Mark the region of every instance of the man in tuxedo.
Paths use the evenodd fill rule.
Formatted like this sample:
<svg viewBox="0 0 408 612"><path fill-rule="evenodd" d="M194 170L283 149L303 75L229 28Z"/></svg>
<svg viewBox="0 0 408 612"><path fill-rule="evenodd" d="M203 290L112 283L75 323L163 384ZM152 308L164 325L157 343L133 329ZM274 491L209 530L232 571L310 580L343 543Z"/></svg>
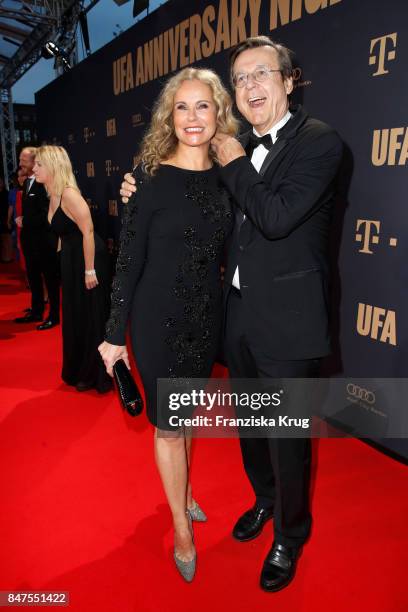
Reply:
<svg viewBox="0 0 408 612"><path fill-rule="evenodd" d="M26 263L26 270L32 298L31 309L25 316L16 318L15 323L43 322L36 327L39 331L50 329L59 323L59 302L60 298L59 285L59 267L57 253L57 238L51 230L47 219L49 200L44 186L36 182L33 173L36 149L28 146L21 151L19 159L20 167L26 172L27 178L23 186L22 209L22 215L16 218L16 223L21 229L21 244ZM43 276L47 289L50 308L48 317L43 321L44 303Z"/></svg>
<svg viewBox="0 0 408 612"><path fill-rule="evenodd" d="M289 50L266 37L260 36L247 39L233 50L231 56L231 74L238 109L253 128L238 140L218 133L212 142L221 168L221 177L237 205L236 221L225 278L226 299L225 353L231 378L306 378L318 376L320 359L330 352L328 324L328 238L333 199L332 183L342 156L342 144L336 133L327 125L310 117L302 106L289 108L289 96L293 89L292 66ZM240 517L233 530L233 537L242 542L258 537L267 521L273 517L275 539L263 565L260 582L264 590L274 592L286 587L295 575L297 559L310 533L311 519L309 500L311 445L309 438L240 438L245 470L255 494L255 505Z"/></svg>

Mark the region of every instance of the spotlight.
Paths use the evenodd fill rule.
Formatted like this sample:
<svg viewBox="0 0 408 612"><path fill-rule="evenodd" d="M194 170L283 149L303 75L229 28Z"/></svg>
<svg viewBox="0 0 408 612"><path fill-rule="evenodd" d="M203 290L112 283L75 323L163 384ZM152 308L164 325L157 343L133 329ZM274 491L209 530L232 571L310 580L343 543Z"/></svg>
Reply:
<svg viewBox="0 0 408 612"><path fill-rule="evenodd" d="M43 47L41 53L43 58L48 59L55 58L59 56L60 54L60 50L58 46L53 42L52 41L48 41Z"/></svg>
<svg viewBox="0 0 408 612"><path fill-rule="evenodd" d="M64 70L66 71L71 69L71 66L69 62L69 58L67 53L63 48L59 47L52 41L48 41L43 47L41 53L42 57L46 59L50 59L55 58L55 60L60 60Z"/></svg>

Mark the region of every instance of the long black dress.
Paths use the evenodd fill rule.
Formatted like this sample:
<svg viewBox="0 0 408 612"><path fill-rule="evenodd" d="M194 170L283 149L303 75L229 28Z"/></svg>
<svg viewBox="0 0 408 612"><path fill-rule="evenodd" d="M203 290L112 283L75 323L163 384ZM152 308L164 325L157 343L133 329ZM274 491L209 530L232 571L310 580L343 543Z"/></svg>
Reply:
<svg viewBox="0 0 408 612"><path fill-rule="evenodd" d="M124 345L127 321L130 313L132 347L145 390L148 416L151 422L162 429L172 429L162 414L158 415L156 392L156 378L192 377L205 378L209 376L217 353L222 317L222 291L220 273L225 241L232 228L232 215L229 198L219 179L218 167L202 171L192 171L162 164L153 177L149 177L138 167L135 173L137 192L126 206L115 279L113 283L111 315L107 325L105 340L116 345Z"/></svg>
<svg viewBox="0 0 408 612"><path fill-rule="evenodd" d="M62 379L69 385L75 386L79 383L85 387L94 388L101 392L109 390L113 385L107 373L97 348L103 340L106 321L109 315L110 302L109 297L110 286L109 281L109 262L107 250L101 238L95 233L95 256L94 265L99 285L89 291L85 286L84 275L85 265L83 251L83 236L76 223L65 214L60 203L51 221L51 228L61 239L61 260L63 356Z"/></svg>

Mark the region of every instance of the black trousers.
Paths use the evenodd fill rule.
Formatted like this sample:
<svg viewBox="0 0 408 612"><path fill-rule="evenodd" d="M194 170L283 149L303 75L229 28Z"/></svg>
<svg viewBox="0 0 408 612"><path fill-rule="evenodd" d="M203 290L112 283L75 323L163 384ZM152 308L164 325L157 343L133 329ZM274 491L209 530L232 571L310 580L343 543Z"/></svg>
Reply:
<svg viewBox="0 0 408 612"><path fill-rule="evenodd" d="M257 504L261 507L268 508L274 506L274 519L275 541L286 546L301 546L309 535L312 521L310 510L309 496L311 465L311 442L309 438L241 438L240 442L244 467L255 494ZM290 361L281 361L268 357L264 340L249 337L242 299L237 291L232 289L228 297L225 330L225 355L231 378L306 378L318 376L320 359Z"/></svg>
<svg viewBox="0 0 408 612"><path fill-rule="evenodd" d="M43 316L44 304L43 276L48 291L49 307L49 318L56 321L59 321L60 295L60 281L59 258L55 250L48 246L47 242L43 241L39 238L37 243L33 245L32 241L26 240L22 237L21 243L26 264L27 277L31 293L31 304L32 314L39 317Z"/></svg>

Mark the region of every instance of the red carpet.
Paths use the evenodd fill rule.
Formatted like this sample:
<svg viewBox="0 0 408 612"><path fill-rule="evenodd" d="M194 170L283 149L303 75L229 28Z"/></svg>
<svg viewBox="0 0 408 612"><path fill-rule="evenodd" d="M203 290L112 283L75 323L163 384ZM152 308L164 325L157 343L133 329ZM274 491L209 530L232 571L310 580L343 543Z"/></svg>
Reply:
<svg viewBox="0 0 408 612"><path fill-rule="evenodd" d="M358 441L345 439L321 440L315 447L315 479L313 491L314 530L312 539L303 552L295 582L278 594L264 594L258 587L259 569L272 541L271 523L256 541L241 545L229 536L235 518L253 501L242 469L237 440L198 440L195 445L193 483L196 498L209 516L208 523L195 526L198 563L196 580L188 586L176 573L171 560L171 526L170 515L153 461L152 430L144 415L134 420L123 414L113 393L101 397L95 392L79 394L60 382L61 327L38 333L33 325L20 326L11 322L30 302L17 268L1 266L0 310L1 372L0 443L1 462L0 567L0 590L70 591L70 610L108 612L158 611L162 612L245 610L263 610L353 612L406 612L408 608L407 566L408 534L408 468Z"/></svg>

